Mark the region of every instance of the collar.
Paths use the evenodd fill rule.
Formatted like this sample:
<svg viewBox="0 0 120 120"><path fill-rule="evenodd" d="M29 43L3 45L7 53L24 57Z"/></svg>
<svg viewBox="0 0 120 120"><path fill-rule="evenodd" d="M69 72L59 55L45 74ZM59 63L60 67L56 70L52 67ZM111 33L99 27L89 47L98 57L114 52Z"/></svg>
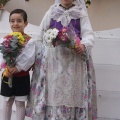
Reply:
<svg viewBox="0 0 120 120"><path fill-rule="evenodd" d="M74 4L73 3L70 7L66 8L60 4L59 6L65 9L66 10L67 10L73 7L74 6L76 5Z"/></svg>

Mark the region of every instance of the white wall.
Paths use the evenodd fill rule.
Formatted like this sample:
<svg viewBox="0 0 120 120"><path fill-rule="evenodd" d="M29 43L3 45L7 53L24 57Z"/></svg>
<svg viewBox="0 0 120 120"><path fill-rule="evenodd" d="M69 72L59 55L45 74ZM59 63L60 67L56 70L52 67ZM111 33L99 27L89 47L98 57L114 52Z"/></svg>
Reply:
<svg viewBox="0 0 120 120"><path fill-rule="evenodd" d="M29 23L36 25L39 25L45 13L54 2L54 0L31 0L27 1L23 0L11 0L6 4L5 9L6 10L10 12L14 9L18 8L22 8L23 9L27 12L28 16L28 19Z"/></svg>
<svg viewBox="0 0 120 120"><path fill-rule="evenodd" d="M120 21L119 23L120 17L120 13L119 15L120 7L120 0L92 0L92 3L88 9L89 15L93 28L95 31L106 30L112 29L120 27Z"/></svg>
<svg viewBox="0 0 120 120"><path fill-rule="evenodd" d="M93 58L95 67L97 84L97 91L98 109L98 116L100 117L113 118L120 119L120 109L119 111L120 105L120 33L120 28L116 29L114 29L103 31L101 31L95 32L95 37L96 42L94 47L92 51Z"/></svg>
<svg viewBox="0 0 120 120"><path fill-rule="evenodd" d="M92 25L94 31L102 30L106 30L120 27L120 13L119 15L120 7L120 0L92 0L92 4L90 5L88 9L89 15ZM28 17L29 23L36 25L39 25L45 13L54 2L54 0L31 0L27 1L23 0L10 0L5 7L5 11L6 10L10 12L14 9L16 8L20 8L24 9L28 13Z"/></svg>

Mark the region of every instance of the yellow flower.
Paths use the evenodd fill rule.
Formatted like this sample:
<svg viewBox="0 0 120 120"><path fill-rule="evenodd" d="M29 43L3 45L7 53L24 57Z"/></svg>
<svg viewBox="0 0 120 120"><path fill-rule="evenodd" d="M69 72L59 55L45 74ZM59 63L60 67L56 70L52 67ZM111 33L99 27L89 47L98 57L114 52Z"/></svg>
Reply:
<svg viewBox="0 0 120 120"><path fill-rule="evenodd" d="M13 32L9 34L12 35L16 35L14 36L19 35L17 36L23 35L19 32Z"/></svg>
<svg viewBox="0 0 120 120"><path fill-rule="evenodd" d="M17 36L18 40L19 43L23 45L25 44L25 40L23 36L20 32L13 32L9 35Z"/></svg>
<svg viewBox="0 0 120 120"><path fill-rule="evenodd" d="M25 40L23 36L19 36L18 39L19 39L18 42L23 45L25 44Z"/></svg>
<svg viewBox="0 0 120 120"><path fill-rule="evenodd" d="M24 41L20 40L19 39L19 43L22 45L26 44L25 43Z"/></svg>
<svg viewBox="0 0 120 120"><path fill-rule="evenodd" d="M6 76L7 78L8 74L9 71L7 67L3 73L3 76Z"/></svg>
<svg viewBox="0 0 120 120"><path fill-rule="evenodd" d="M18 39L22 41L26 41L25 40L23 36L19 36Z"/></svg>

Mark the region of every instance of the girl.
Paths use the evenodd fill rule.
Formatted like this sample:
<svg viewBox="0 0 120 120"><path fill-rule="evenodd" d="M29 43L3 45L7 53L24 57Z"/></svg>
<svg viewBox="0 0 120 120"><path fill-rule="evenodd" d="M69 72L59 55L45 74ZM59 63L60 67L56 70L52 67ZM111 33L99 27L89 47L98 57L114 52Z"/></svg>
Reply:
<svg viewBox="0 0 120 120"><path fill-rule="evenodd" d="M29 100L27 106L26 112L28 117L29 115L34 120L96 120L96 98L95 77L93 65L91 56L90 51L94 44L94 37L90 22L88 16L84 0L56 0L54 5L48 10L43 19L39 28L39 34L38 38L41 43L38 47L39 47L37 57L36 56L35 69L33 75L31 86L31 90ZM51 47L51 45L47 44L44 34L49 28L55 28L59 30L63 28L68 28L74 31L76 35L81 40L79 45L76 49L71 49L61 45L55 47Z"/></svg>
<svg viewBox="0 0 120 120"><path fill-rule="evenodd" d="M35 43L31 38L30 36L24 33L24 29L27 25L28 24L27 19L27 15L25 11L21 9L15 9L10 13L9 20L10 26L12 31L15 32L21 32L24 37L26 41L25 47L23 48L21 53L20 54L16 59L16 63L14 67L10 68L9 69L8 75L7 77L3 77L3 79L1 82L1 95L4 96L3 114L3 120L9 120L11 119L12 107L14 100L16 105L17 115L16 120L24 120L25 116L25 101L26 101L30 91L30 78L29 71L34 62L35 58ZM8 77L12 76L11 75L13 76L12 81L12 87L8 87L10 86L3 81L8 81ZM0 40L3 41L3 39Z"/></svg>

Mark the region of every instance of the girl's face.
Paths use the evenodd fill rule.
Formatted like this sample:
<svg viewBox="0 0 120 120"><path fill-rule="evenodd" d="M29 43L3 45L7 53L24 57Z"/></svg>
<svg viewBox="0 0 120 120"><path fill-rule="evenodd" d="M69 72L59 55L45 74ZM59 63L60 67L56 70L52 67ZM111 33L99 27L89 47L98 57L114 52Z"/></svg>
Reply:
<svg viewBox="0 0 120 120"><path fill-rule="evenodd" d="M28 22L24 22L23 16L21 14L15 13L11 15L9 20L10 22L10 26L13 32L19 32L23 33L24 32L24 28L27 26Z"/></svg>
<svg viewBox="0 0 120 120"><path fill-rule="evenodd" d="M71 6L74 0L61 0L61 3L62 5L67 7L68 5L68 7Z"/></svg>

